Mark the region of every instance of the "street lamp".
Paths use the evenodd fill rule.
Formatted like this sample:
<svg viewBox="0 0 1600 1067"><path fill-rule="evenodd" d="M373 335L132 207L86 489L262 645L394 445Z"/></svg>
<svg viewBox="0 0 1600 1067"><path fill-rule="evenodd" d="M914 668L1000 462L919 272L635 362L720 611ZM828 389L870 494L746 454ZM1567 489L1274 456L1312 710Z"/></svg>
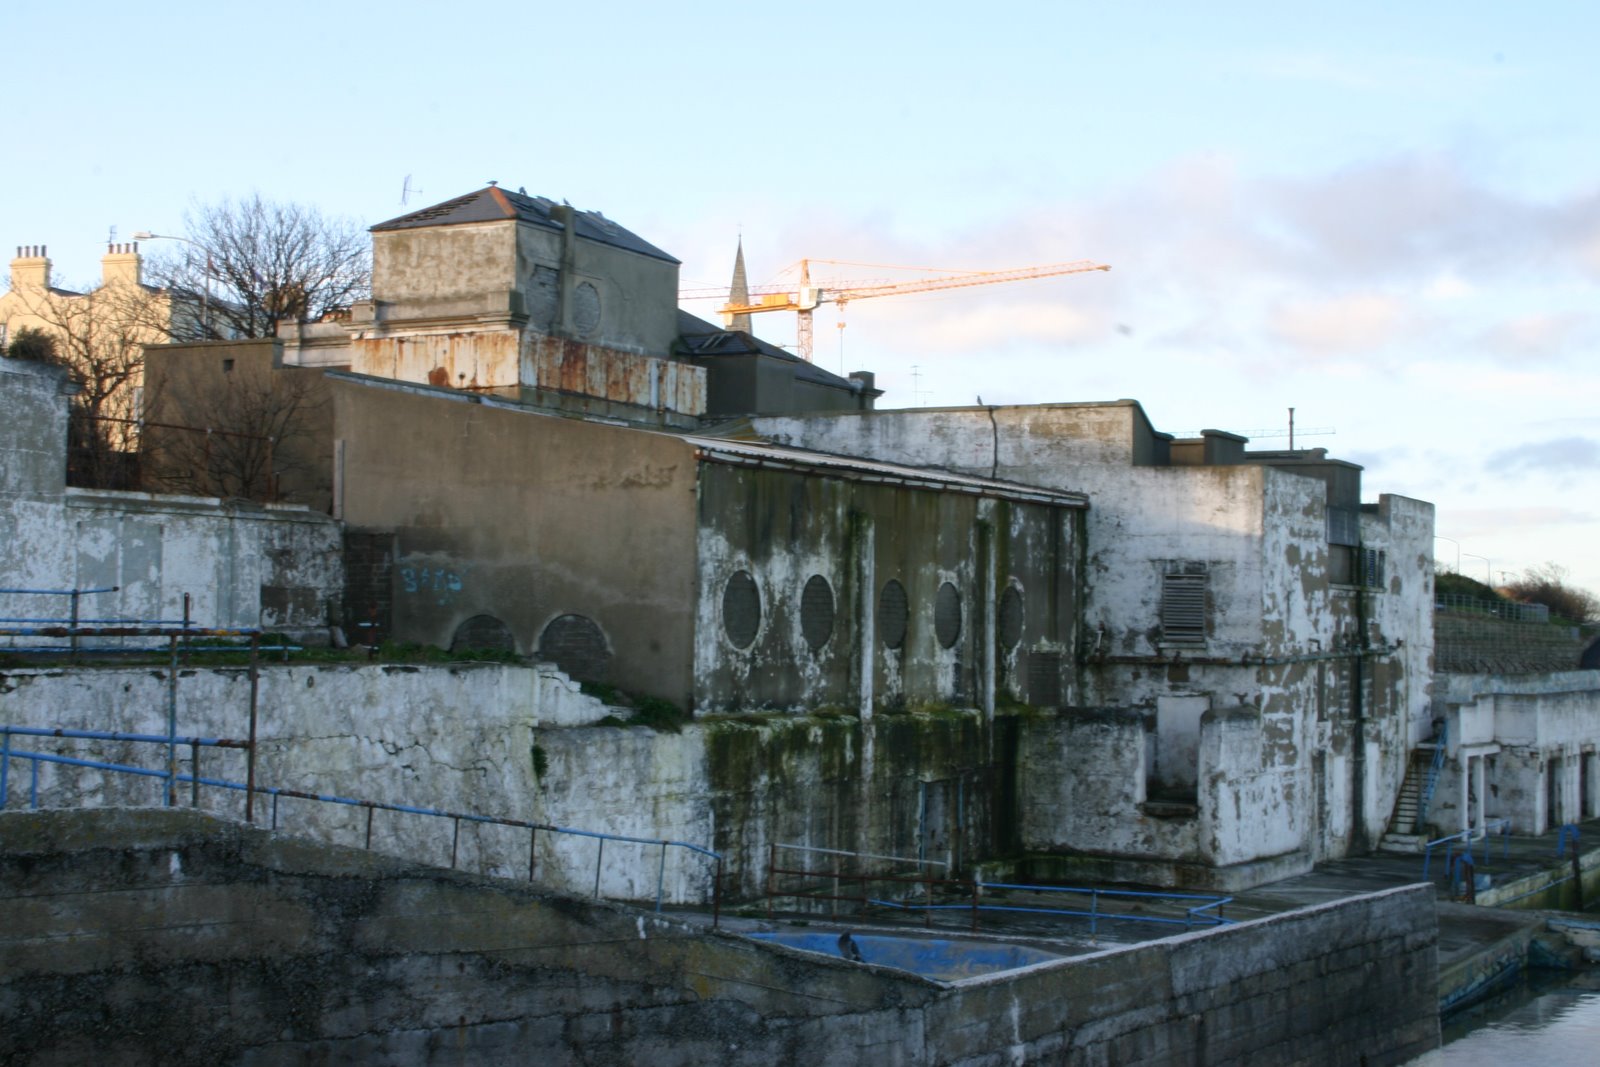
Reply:
<svg viewBox="0 0 1600 1067"><path fill-rule="evenodd" d="M1479 559L1485 562L1486 568L1486 584L1492 589L1493 585L1492 580L1492 566L1490 558L1470 553L1462 553L1465 557Z"/></svg>
<svg viewBox="0 0 1600 1067"><path fill-rule="evenodd" d="M1451 538L1440 535L1434 535L1436 540L1444 540L1454 545L1456 550L1456 565L1455 572L1460 575L1461 569L1461 550L1459 542Z"/></svg>
<svg viewBox="0 0 1600 1067"><path fill-rule="evenodd" d="M206 257L206 281L202 296L202 328L206 338L210 340L211 326L209 308L209 292L213 277L212 255L209 248L192 239L174 235L164 235L146 231L136 231L133 236L137 240L155 240L162 239L182 242L204 250Z"/></svg>

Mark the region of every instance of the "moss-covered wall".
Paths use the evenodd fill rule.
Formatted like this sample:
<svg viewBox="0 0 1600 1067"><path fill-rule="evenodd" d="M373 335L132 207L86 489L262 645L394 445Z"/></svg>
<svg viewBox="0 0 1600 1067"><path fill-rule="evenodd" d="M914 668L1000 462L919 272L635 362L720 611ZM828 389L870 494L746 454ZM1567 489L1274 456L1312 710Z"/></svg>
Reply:
<svg viewBox="0 0 1600 1067"><path fill-rule="evenodd" d="M730 711L761 708L983 706L991 645L998 697L1052 705L1070 700L1074 685L1071 653L1076 633L1076 513L1070 508L704 461L698 481L699 514L696 711Z"/></svg>
<svg viewBox="0 0 1600 1067"><path fill-rule="evenodd" d="M1026 713L999 715L988 728L980 711L927 710L876 715L867 721L839 713L710 717L691 722L678 734L602 726L538 730L537 740L546 765L539 784L540 820L654 838L665 836L707 844L726 857L725 893L732 899L755 899L764 892L772 844L953 861L958 870L1015 851L1015 767L1019 723ZM592 843L564 842L578 891L593 874ZM680 856L668 860L668 897L704 892L698 867L676 876ZM653 889L654 852L637 861L640 893ZM605 888L611 892L629 886L623 872L606 869ZM805 854L785 850L780 865L807 866ZM812 865L832 862L812 855Z"/></svg>

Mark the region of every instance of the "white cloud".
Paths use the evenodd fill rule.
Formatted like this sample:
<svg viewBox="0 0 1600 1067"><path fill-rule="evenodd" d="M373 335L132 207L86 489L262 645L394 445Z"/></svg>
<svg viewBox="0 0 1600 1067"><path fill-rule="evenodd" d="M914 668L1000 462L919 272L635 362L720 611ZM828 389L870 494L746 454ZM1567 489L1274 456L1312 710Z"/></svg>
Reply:
<svg viewBox="0 0 1600 1067"><path fill-rule="evenodd" d="M1399 339L1410 327L1410 318L1404 305L1394 297L1373 293L1364 293L1324 299L1313 298L1287 301L1269 310L1266 325L1273 337L1308 354L1321 355L1345 354L1381 348Z"/></svg>

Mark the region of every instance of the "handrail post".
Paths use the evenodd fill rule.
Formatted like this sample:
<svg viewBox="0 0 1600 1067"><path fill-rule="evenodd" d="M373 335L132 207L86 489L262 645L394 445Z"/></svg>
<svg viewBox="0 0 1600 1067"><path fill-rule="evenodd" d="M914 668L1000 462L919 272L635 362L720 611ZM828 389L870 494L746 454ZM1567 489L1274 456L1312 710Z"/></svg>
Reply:
<svg viewBox="0 0 1600 1067"><path fill-rule="evenodd" d="M773 917L773 907L774 885L776 877L776 843L769 843L769 862L765 889L767 918L769 922Z"/></svg>
<svg viewBox="0 0 1600 1067"><path fill-rule="evenodd" d="M530 827L530 849L529 872L528 878L531 884L535 879L537 848L537 825Z"/></svg>
<svg viewBox="0 0 1600 1067"><path fill-rule="evenodd" d="M39 759L34 759L30 761L31 767L30 790L30 807L34 810L38 809L38 799Z"/></svg>
<svg viewBox="0 0 1600 1067"><path fill-rule="evenodd" d="M974 876L972 885L971 930L976 933L979 928L979 917L981 882Z"/></svg>
<svg viewBox="0 0 1600 1067"><path fill-rule="evenodd" d="M69 658L71 662L76 663L78 659L79 646L77 633L80 616L80 591L76 587L70 591L70 649Z"/></svg>
<svg viewBox="0 0 1600 1067"><path fill-rule="evenodd" d="M259 655L260 633L252 633L249 672L249 709L245 822L253 824L254 797L256 785L259 672Z"/></svg>
<svg viewBox="0 0 1600 1067"><path fill-rule="evenodd" d="M371 850L373 819L375 808L370 802L365 805L367 811L365 841L365 848Z"/></svg>
<svg viewBox="0 0 1600 1067"><path fill-rule="evenodd" d="M460 818L456 817L452 820L453 826L451 857L450 867L453 871L456 867L457 863L460 826Z"/></svg>
<svg viewBox="0 0 1600 1067"><path fill-rule="evenodd" d="M167 743L168 753L168 772L165 793L165 806L170 807L175 806L175 787L177 771L176 739L177 686L178 676L178 640L176 635L169 637L170 657L168 683Z"/></svg>
<svg viewBox="0 0 1600 1067"><path fill-rule="evenodd" d="M191 793L191 807L198 808L199 804L200 770L200 748L199 739L191 739L192 758Z"/></svg>
<svg viewBox="0 0 1600 1067"><path fill-rule="evenodd" d="M656 895L656 904L655 911L659 914L662 910L662 905L664 881L664 871L666 856L667 842L663 840L660 845L660 852L658 868L658 881Z"/></svg>
<svg viewBox="0 0 1600 1067"><path fill-rule="evenodd" d="M603 859L605 840L604 836L598 839L598 846L593 897L599 899Z"/></svg>
<svg viewBox="0 0 1600 1067"><path fill-rule="evenodd" d="M9 781L9 768L11 756L11 742L12 736L8 726L0 730L3 734L3 741L0 741L0 810L4 810L8 801Z"/></svg>
<svg viewBox="0 0 1600 1067"><path fill-rule="evenodd" d="M1097 935L1098 910L1098 888L1091 888L1091 937Z"/></svg>

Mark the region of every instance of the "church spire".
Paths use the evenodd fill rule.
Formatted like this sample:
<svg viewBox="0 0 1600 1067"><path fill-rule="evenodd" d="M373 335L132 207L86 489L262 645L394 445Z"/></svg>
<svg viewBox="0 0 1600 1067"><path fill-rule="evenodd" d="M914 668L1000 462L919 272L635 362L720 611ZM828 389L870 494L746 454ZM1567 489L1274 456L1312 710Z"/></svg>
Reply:
<svg viewBox="0 0 1600 1067"><path fill-rule="evenodd" d="M729 295L729 303L748 306L750 298L745 264L742 247L742 233L738 242ZM751 316L747 313L730 316L726 329L740 330L748 333L752 331Z"/></svg>

